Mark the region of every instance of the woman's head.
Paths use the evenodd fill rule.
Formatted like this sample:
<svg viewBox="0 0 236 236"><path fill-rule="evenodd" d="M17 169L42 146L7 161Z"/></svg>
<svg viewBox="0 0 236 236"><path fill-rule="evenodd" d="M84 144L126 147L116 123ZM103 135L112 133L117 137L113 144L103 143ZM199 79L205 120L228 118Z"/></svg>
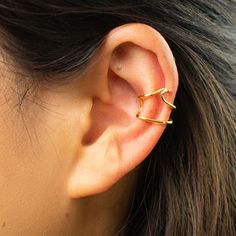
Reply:
<svg viewBox="0 0 236 236"><path fill-rule="evenodd" d="M234 233L235 189L233 179L235 175L235 49L235 13L236 4L232 1L217 2L207 1L166 2L162 1L49 1L45 2L28 0L7 1L0 2L1 67L0 92L0 144L1 148L0 163L0 184L2 191L0 198L0 233L7 235L111 235L115 233L127 235L216 235L229 235ZM175 104L178 109L172 110L157 96L146 99L142 115L165 121L171 116L174 121L172 125L158 125L139 120L135 116L139 108L137 96L164 87L170 88L171 92L164 95L168 101Z"/></svg>

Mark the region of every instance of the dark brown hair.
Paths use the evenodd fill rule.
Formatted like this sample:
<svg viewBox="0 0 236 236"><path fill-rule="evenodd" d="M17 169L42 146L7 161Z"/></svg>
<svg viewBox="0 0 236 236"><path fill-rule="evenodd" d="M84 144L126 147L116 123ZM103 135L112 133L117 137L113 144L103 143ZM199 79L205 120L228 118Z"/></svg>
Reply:
<svg viewBox="0 0 236 236"><path fill-rule="evenodd" d="M232 0L199 0L177 1L149 0L145 1L113 0L82 1L70 0L50 0L46 1L32 0L0 0L0 23L1 47L8 55L12 56L24 72L29 74L40 73L45 78L52 73L69 75L74 72L82 72L96 51L102 43L106 34L115 27L130 22L139 22L148 24L159 31L165 38L169 44L176 60L180 81L175 103L178 108L171 113L175 124L167 127L159 142L150 155L143 163L126 218L117 232L117 235L176 235L180 236L201 235L236 235L235 223L236 219L236 185L235 181L236 161L235 155L236 145L236 111L235 107L236 87L236 2ZM54 84L59 81L49 81Z"/></svg>

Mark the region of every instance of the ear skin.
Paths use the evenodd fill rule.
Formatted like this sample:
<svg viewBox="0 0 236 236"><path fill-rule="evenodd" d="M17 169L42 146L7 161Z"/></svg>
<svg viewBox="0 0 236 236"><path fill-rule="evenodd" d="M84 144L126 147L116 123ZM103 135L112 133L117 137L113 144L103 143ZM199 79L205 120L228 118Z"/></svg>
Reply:
<svg viewBox="0 0 236 236"><path fill-rule="evenodd" d="M129 124L136 120L135 116L133 115L137 110L136 97L136 93L128 83L124 80L118 77L113 71L109 70L108 74L109 78L108 82L109 84L108 86L111 94L111 98L110 103L103 103L99 98L94 98L90 116L91 121L91 127L85 135L83 139L83 144L88 145L94 143L102 134L108 126L114 125L124 127L129 126Z"/></svg>
<svg viewBox="0 0 236 236"><path fill-rule="evenodd" d="M133 170L147 157L158 141L166 126L144 122L136 117L139 106L137 96L154 91L163 87L171 88L171 93L165 94L165 99L173 104L178 85L178 74L174 58L170 49L164 38L154 29L144 24L131 23L116 28L108 34L103 45L96 58L101 58L91 65L87 73L87 78L89 82L90 89L93 93L89 93L88 97L93 103L90 113L84 116L91 121L88 130L84 133L83 138L78 146L82 151L82 156L78 156L72 169L68 181L68 192L70 197L76 198L88 196L106 191L114 185L121 178ZM166 120L170 117L171 109L163 102L159 96L155 96L145 101L145 105L141 113L162 120Z"/></svg>

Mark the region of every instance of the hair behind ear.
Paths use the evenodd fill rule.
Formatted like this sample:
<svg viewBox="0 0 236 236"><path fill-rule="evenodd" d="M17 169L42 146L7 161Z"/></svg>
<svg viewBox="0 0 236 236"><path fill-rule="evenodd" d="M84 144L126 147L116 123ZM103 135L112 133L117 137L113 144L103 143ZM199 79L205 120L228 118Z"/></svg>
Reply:
<svg viewBox="0 0 236 236"><path fill-rule="evenodd" d="M235 221L236 217L235 210L236 205L234 180L236 175L235 142L236 126L235 95L235 88L234 80L228 81L235 76L232 68L224 74L225 69L223 65L229 66L226 58L227 52L223 46L214 52L214 57L208 54L208 58L196 49L194 39L187 45L182 45L180 36L171 44L177 64L180 78L179 89L177 93L175 103L178 108L172 112L174 124L166 128L158 143L143 164L139 177L126 222L130 222L124 230L126 235L190 235L194 234L199 235L233 235L235 231ZM223 63L221 69L216 64L217 60ZM213 46L208 44L209 48Z"/></svg>

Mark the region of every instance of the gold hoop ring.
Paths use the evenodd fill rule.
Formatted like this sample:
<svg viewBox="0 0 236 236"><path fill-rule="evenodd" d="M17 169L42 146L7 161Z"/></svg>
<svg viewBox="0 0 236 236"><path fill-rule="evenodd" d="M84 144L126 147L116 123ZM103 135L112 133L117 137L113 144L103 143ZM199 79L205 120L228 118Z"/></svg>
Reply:
<svg viewBox="0 0 236 236"><path fill-rule="evenodd" d="M166 88L162 88L160 89L155 91L151 93L148 93L143 95L139 95L138 98L140 104L140 108L136 115L136 117L144 121L153 123L158 124L173 124L173 120L172 119L165 121L163 121L142 116L140 114L143 108L145 99L146 99L153 96L158 94L159 92L161 97L161 98L163 102L167 104L171 109L176 109L176 106L172 104L165 99L164 95L166 92L170 92L170 89Z"/></svg>

